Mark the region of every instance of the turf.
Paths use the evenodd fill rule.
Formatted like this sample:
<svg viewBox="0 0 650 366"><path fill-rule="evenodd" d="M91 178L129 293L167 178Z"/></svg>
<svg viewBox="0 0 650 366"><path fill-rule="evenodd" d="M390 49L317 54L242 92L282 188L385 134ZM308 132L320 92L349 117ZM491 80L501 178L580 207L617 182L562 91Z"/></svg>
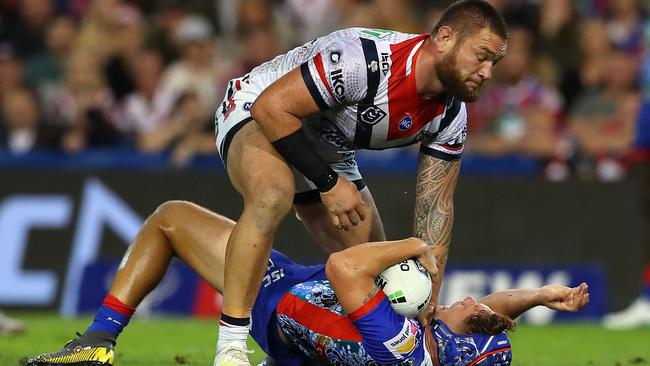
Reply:
<svg viewBox="0 0 650 366"><path fill-rule="evenodd" d="M599 366L650 365L650 328L628 331L608 331L596 325L584 324L574 324L537 327L521 325L511 337L514 349L515 366ZM116 352L116 366L180 365L212 365L217 323L213 320L158 318L151 320L133 320L121 337ZM25 320L28 326L27 334L11 337L0 337L0 366L18 366L25 357L58 349L78 331L83 331L89 323L89 318L73 320L62 320L55 314L13 314ZM262 358L263 353L257 348L251 360L257 362Z"/></svg>

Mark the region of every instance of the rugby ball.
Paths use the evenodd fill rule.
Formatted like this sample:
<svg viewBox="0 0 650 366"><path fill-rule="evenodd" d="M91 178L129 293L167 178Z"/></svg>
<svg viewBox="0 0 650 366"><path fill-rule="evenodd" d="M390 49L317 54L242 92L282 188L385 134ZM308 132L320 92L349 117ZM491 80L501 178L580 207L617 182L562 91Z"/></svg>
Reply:
<svg viewBox="0 0 650 366"><path fill-rule="evenodd" d="M413 259L410 259L394 265L387 268L376 277L376 283L384 292L394 310L399 314L412 318L416 317L420 311L426 308L429 302L432 290L432 284L431 279L426 269Z"/></svg>

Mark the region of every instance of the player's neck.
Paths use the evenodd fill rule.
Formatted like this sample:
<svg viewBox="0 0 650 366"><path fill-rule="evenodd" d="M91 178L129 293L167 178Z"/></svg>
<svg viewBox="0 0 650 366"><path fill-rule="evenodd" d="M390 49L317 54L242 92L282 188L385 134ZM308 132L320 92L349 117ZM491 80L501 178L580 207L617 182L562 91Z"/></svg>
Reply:
<svg viewBox="0 0 650 366"><path fill-rule="evenodd" d="M431 357L434 366L440 366L437 353L437 345L434 337L432 331L431 326L427 326L425 329L424 343L427 351Z"/></svg>
<svg viewBox="0 0 650 366"><path fill-rule="evenodd" d="M435 71L435 57L436 53L435 42L430 36L426 40L417 56L415 73L416 87L417 92L421 97L431 99L439 96L444 92L444 88Z"/></svg>

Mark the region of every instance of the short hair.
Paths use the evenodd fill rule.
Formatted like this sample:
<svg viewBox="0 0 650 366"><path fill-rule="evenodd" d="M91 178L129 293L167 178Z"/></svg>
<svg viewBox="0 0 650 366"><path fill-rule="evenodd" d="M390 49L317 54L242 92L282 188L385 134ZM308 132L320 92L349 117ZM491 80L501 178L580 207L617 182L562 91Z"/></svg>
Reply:
<svg viewBox="0 0 650 366"><path fill-rule="evenodd" d="M461 38L476 33L482 29L487 28L498 36L504 40L508 39L507 25L501 14L487 2L482 0L460 0L452 4L445 9L434 29L432 33L434 37L441 27L447 26L460 33Z"/></svg>
<svg viewBox="0 0 650 366"><path fill-rule="evenodd" d="M491 335L496 335L507 330L511 331L515 329L516 325L515 321L509 317L495 312L490 312L484 309L482 309L466 318L464 322L467 327L470 334L479 333Z"/></svg>

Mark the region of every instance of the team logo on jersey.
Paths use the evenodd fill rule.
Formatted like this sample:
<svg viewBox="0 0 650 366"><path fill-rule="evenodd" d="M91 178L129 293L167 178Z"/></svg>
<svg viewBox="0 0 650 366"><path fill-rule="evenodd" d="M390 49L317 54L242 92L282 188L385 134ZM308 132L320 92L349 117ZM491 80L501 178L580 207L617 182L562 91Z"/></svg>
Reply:
<svg viewBox="0 0 650 366"><path fill-rule="evenodd" d="M232 100L232 98L228 100L228 104L227 105L224 101L223 105L222 112L224 116L224 119L227 119L232 112L236 109L236 105L233 98Z"/></svg>
<svg viewBox="0 0 650 366"><path fill-rule="evenodd" d="M388 350L398 359L402 358L413 351L417 347L419 343L417 339L418 329L417 325L405 317L403 327L397 335L383 343Z"/></svg>
<svg viewBox="0 0 650 366"><path fill-rule="evenodd" d="M378 71L379 65L378 67L378 62L375 60L374 60L368 64L368 69L370 69L373 73Z"/></svg>
<svg viewBox="0 0 650 366"><path fill-rule="evenodd" d="M339 51L334 51L330 53L330 62L334 65L335 65L340 61L340 57L341 55Z"/></svg>
<svg viewBox="0 0 650 366"><path fill-rule="evenodd" d="M400 121L398 125L399 130L404 131L406 131L412 127L413 123L413 118L409 115L405 115Z"/></svg>
<svg viewBox="0 0 650 366"><path fill-rule="evenodd" d="M245 102L242 107L244 111L250 111L250 110L252 106L252 102Z"/></svg>
<svg viewBox="0 0 650 366"><path fill-rule="evenodd" d="M360 114L361 120L369 124L373 125L377 123L386 116L386 113L380 108L374 105L370 106L366 106L364 110ZM359 106L360 109L365 107Z"/></svg>

